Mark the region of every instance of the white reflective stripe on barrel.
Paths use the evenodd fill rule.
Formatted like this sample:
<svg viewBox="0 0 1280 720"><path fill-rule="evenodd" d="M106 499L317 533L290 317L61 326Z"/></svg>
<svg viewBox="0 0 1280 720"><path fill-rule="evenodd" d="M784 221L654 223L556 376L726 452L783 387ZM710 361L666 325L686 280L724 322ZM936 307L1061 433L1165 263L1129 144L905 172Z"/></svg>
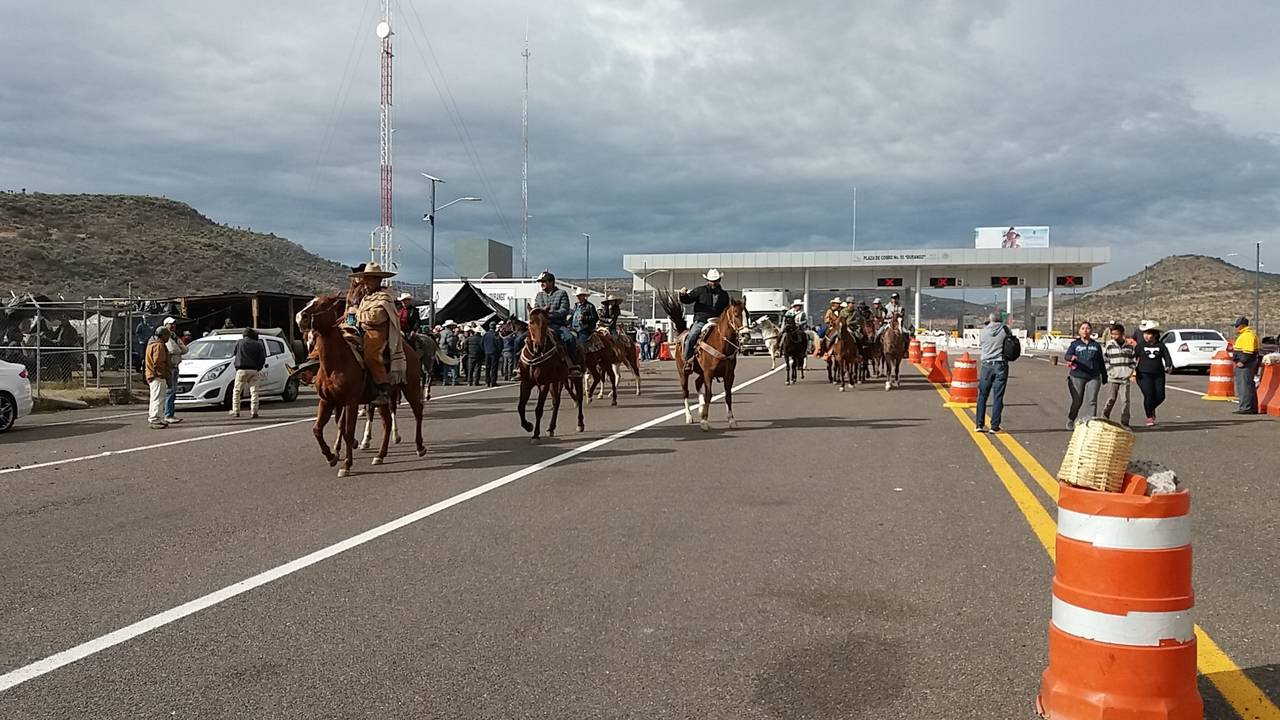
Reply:
<svg viewBox="0 0 1280 720"><path fill-rule="evenodd" d="M1218 383L1233 383L1234 381L1233 377L1227 376L1210 376L1209 381L1211 383L1217 382Z"/></svg>
<svg viewBox="0 0 1280 720"><path fill-rule="evenodd" d="M957 381L953 380L951 384L951 388L978 388L978 383L967 382L961 381Z"/></svg>
<svg viewBox="0 0 1280 720"><path fill-rule="evenodd" d="M1093 641L1117 645L1156 647L1163 641L1172 640L1181 643L1190 642L1194 637L1193 623L1190 610L1170 612L1131 612L1126 615L1114 615L1077 607L1054 596L1052 603L1052 623L1059 629L1068 634Z"/></svg>
<svg viewBox="0 0 1280 720"><path fill-rule="evenodd" d="M1086 514L1059 507L1057 533L1062 536L1103 548L1153 550L1180 548L1191 544L1191 525L1189 515L1166 518L1128 518Z"/></svg>

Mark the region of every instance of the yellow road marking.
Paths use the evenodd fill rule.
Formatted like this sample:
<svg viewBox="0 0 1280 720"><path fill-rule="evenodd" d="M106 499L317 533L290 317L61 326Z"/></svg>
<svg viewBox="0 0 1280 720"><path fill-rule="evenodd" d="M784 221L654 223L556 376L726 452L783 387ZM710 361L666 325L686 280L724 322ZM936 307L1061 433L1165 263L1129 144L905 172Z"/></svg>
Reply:
<svg viewBox="0 0 1280 720"><path fill-rule="evenodd" d="M1195 630L1197 641L1197 664L1200 673L1208 678L1237 713L1248 720L1280 720L1280 709L1212 639L1197 623ZM972 431L975 419L957 407L949 409L969 434L1020 510L1051 559L1056 560L1056 522L986 435ZM1038 460L1010 435L1002 431L997 436L1028 473L1057 503L1058 495L1057 482ZM945 403L949 396L940 384L931 383Z"/></svg>

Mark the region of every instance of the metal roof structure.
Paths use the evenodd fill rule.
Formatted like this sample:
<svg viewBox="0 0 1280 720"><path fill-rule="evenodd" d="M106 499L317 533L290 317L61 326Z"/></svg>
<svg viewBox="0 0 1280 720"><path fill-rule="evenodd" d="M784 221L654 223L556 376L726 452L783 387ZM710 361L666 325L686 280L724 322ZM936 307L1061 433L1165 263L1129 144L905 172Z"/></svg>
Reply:
<svg viewBox="0 0 1280 720"><path fill-rule="evenodd" d="M1051 289L1065 285L1077 288L1090 288L1094 269L1110 261L1110 248L1073 247L976 249L919 248L858 251L788 251L623 255L623 268L633 275L634 290L671 289L701 285L703 272L714 267L724 273L723 284L729 289L774 288L803 293L806 309L810 309L809 295L812 290L900 288L914 297L914 321L918 326L920 313L919 291L925 289L1007 289L1008 306L1012 310L1012 288L1023 288L1028 300L1032 289ZM1053 296L1049 292L1048 325L1053 326Z"/></svg>

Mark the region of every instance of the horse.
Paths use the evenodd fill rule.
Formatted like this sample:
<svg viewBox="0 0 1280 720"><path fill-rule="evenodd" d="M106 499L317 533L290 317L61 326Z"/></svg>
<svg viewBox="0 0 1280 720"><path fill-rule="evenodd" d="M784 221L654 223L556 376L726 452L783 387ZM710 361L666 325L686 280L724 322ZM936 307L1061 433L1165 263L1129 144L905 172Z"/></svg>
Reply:
<svg viewBox="0 0 1280 720"><path fill-rule="evenodd" d="M856 375L862 363L862 358L859 348L859 343L845 321L838 321L834 329L835 337L830 342L830 348L828 352L829 362L829 378L834 384L836 380L832 375L838 377L839 390L843 393L846 389L846 381L856 386ZM830 329L827 335L832 335Z"/></svg>
<svg viewBox="0 0 1280 720"><path fill-rule="evenodd" d="M900 365L907 352L908 339L901 329L901 319L900 315L894 315L881 335L879 341L887 378L885 384L886 392L894 387L900 386Z"/></svg>
<svg viewBox="0 0 1280 720"><path fill-rule="evenodd" d="M881 350L877 337L878 322L872 318L861 323L862 334L858 342L858 347L861 360L856 369L855 383L870 382L873 374L878 377L883 375L880 368Z"/></svg>
<svg viewBox="0 0 1280 720"><path fill-rule="evenodd" d="M594 400L596 388L600 388L600 400L604 397L606 385L611 392L611 406L617 406L617 374L615 367L619 362L617 347L609 341L607 333L601 333L597 331L590 334L586 343L580 343L579 349L583 357L583 364L591 379L585 394L588 405Z"/></svg>
<svg viewBox="0 0 1280 720"><path fill-rule="evenodd" d="M641 393L641 378L639 370L637 346L634 337L626 333L616 333L611 332L605 337L606 341L613 349L616 378L623 376L618 366L623 366L630 370L636 386L635 391L635 396L639 397ZM603 387L602 392L601 397L603 397Z"/></svg>
<svg viewBox="0 0 1280 720"><path fill-rule="evenodd" d="M314 377L314 383L320 399L313 433L331 467L336 466L340 460L324 441L323 432L330 418L335 416L339 427L338 450L345 450L345 458L338 472L338 477L348 477L353 460L352 455L355 444L355 426L358 405L372 401L373 391L368 382L366 371L340 328L347 302L340 296L321 295L315 298L297 314L296 320L300 328L311 339L320 363ZM423 457L426 453L422 432L423 403L420 392L410 392L410 388L420 388L421 379L417 376L419 359L411 348L406 348L408 371L404 382L392 388L393 395L403 395L412 407L416 422L415 444L418 456ZM383 464L392 430L391 407L385 407L382 413L384 436L380 449L373 461L374 466Z"/></svg>
<svg viewBox="0 0 1280 720"><path fill-rule="evenodd" d="M532 442L537 443L540 437L541 425L545 402L548 395L552 396L552 413L547 432L548 437L554 436L561 399L561 392L566 386L577 407L577 431L585 431L583 412L583 380L579 377L570 377L571 364L566 351L550 326L548 313L545 308L537 308L530 311L527 335L519 356L520 374L520 389L518 409L522 428L527 432L532 432ZM539 392L535 412L535 423L529 423L526 417L526 406L535 385Z"/></svg>
<svg viewBox="0 0 1280 720"><path fill-rule="evenodd" d="M709 416L713 381L720 378L724 386L724 398L729 429L735 429L737 424L732 411L732 389L734 382L737 356L741 349L739 334L745 323L746 315L745 302L734 299L720 316L710 322L702 338L696 341L695 355L691 358L684 358L685 335L689 331L678 295L665 291L657 291L658 300L674 327L675 363L680 382L682 398L684 402L686 423L693 424L693 417L689 403L688 379L690 374L694 375L696 389L699 393L700 428L705 432L710 430ZM692 373L686 372L686 365L691 365Z"/></svg>
<svg viewBox="0 0 1280 720"><path fill-rule="evenodd" d="M781 356L779 341L781 332L776 324L767 316L756 321L755 326L760 332L771 361L771 370L775 368L777 361Z"/></svg>
<svg viewBox="0 0 1280 720"><path fill-rule="evenodd" d="M795 321L794 316L787 316L784 321L779 346L785 365L785 385L791 385L798 382L797 373L800 379L804 377L804 364L809 344L809 338L807 334Z"/></svg>

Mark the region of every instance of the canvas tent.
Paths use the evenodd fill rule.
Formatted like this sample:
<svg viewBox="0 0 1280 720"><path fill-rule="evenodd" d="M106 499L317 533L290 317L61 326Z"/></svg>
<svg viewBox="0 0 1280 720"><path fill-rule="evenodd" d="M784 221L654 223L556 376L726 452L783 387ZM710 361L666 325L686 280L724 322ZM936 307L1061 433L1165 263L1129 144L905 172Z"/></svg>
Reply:
<svg viewBox="0 0 1280 720"><path fill-rule="evenodd" d="M486 321L495 317L504 320L510 316L510 311L469 282L464 282L458 292L443 306L436 311L436 324L449 320L461 323L476 321Z"/></svg>

